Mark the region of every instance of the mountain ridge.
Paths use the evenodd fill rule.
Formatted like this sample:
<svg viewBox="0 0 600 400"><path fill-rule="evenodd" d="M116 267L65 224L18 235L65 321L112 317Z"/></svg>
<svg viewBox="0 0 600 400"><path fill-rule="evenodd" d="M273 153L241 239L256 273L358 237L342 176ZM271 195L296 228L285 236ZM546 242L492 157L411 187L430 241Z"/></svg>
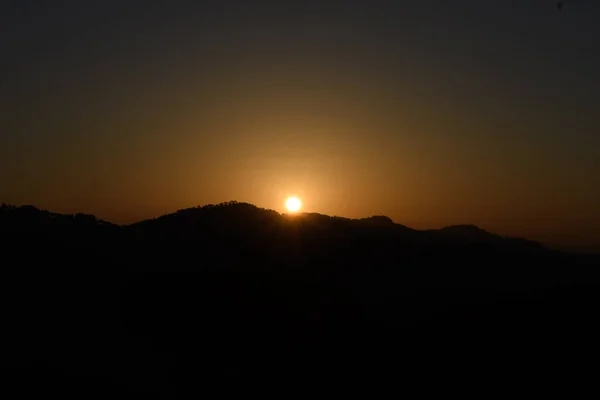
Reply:
<svg viewBox="0 0 600 400"><path fill-rule="evenodd" d="M230 201L214 204L210 204L180 209L174 212L128 224L117 224L99 219L93 215L80 213L72 214L59 214L30 205L17 206L4 204L0 205L0 229L17 222L22 227L35 225L38 227L51 225L74 226L92 226L118 228L122 230L128 230L170 222L172 229L177 229L175 224L180 223L179 229L187 229L195 223L206 222L220 218L223 223L231 222L231 218L240 218L244 222L264 223L268 221L273 222L320 223L326 226L333 226L358 227L360 223L365 227L388 228L400 230L418 235L431 234L450 239L474 242L493 242L498 243L504 240L545 248L544 244L524 238L497 235L471 224L450 225L437 229L418 230L396 222L384 215L376 215L359 218L353 218L334 216L313 212L302 212L295 214L281 213L271 209L262 208L247 202Z"/></svg>

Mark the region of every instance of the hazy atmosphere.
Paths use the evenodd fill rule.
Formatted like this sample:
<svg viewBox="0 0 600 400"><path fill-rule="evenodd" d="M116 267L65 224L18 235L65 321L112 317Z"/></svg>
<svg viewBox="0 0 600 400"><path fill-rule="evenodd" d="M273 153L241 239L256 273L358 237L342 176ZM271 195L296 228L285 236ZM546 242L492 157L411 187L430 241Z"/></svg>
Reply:
<svg viewBox="0 0 600 400"><path fill-rule="evenodd" d="M418 230L456 224L473 224L500 234L522 236L571 249L600 249L600 1L569 1L560 11L552 0L474 1L421 0L417 1L272 2L260 1L112 1L6 2L0 15L0 203L28 204L62 213L86 212L116 223L130 223L191 206L237 200L284 212L285 199L292 194L301 198L304 211L349 217L384 215Z"/></svg>

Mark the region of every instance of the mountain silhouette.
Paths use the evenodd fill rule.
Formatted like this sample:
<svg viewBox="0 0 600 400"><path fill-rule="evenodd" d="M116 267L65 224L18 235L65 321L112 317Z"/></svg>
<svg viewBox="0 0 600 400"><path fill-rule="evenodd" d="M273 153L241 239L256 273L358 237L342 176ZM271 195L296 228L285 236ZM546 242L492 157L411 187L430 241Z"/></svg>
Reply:
<svg viewBox="0 0 600 400"><path fill-rule="evenodd" d="M506 369L543 372L579 361L575 357L594 344L600 331L593 316L600 304L598 256L559 252L532 241L495 235L472 225L451 226L435 230L415 230L378 215L357 220L314 213L284 214L235 201L186 209L122 227L84 214L62 215L28 206L0 206L4 313L2 366L13 385L34 396L50 387L74 398L88 397L81 391L92 386L97 396L160 398L189 398L218 388L223 394L236 388L275 389L275 382L288 388L334 386L340 390L353 382L392 388L401 379L405 391L431 382L454 381L465 374L476 381ZM48 386L25 385L21 382L47 382ZM514 360L529 359L527 366Z"/></svg>
<svg viewBox="0 0 600 400"><path fill-rule="evenodd" d="M434 230L419 231L394 222L391 218L384 216L374 216L358 219L334 217L316 213L281 214L273 210L263 209L248 203L231 201L219 204L185 209L153 219L146 220L126 226L120 226L98 219L94 216L79 213L74 215L62 215L28 206L16 207L3 204L0 209L0 229L7 233L23 232L32 234L46 232L51 235L70 232L79 237L83 228L95 233L110 232L149 238L156 236L162 239L172 239L174 235L181 239L192 239L196 236L219 235L242 235L260 236L270 229L296 229L295 233L302 233L310 236L324 230L332 231L339 230L346 234L359 235L367 233L387 237L397 235L399 240L422 243L426 238L435 243L446 240L452 243L472 243L476 242L515 245L529 245L531 250L544 248L540 243L521 238L505 237L490 233L474 225L456 225Z"/></svg>

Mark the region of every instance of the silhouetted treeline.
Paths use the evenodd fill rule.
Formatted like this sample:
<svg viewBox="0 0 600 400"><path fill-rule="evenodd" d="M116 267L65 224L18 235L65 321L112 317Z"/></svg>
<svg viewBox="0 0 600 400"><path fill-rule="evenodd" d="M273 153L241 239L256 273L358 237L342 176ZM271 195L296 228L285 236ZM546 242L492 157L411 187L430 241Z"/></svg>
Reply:
<svg viewBox="0 0 600 400"><path fill-rule="evenodd" d="M37 396L48 388L74 398L106 397L186 398L238 389L272 389L281 384L289 389L326 384L347 387L353 382L409 387L467 376L480 382L486 371L518 370L527 363L540 372L577 362L575 350L588 352L598 338L597 315L600 256L559 253L532 241L498 236L470 225L448 227L440 230L418 231L396 223L383 215L354 220L317 214L284 215L245 203L230 202L193 208L127 226L114 225L85 214L60 215L30 207L0 206L0 248L2 253L4 376L22 392Z"/></svg>

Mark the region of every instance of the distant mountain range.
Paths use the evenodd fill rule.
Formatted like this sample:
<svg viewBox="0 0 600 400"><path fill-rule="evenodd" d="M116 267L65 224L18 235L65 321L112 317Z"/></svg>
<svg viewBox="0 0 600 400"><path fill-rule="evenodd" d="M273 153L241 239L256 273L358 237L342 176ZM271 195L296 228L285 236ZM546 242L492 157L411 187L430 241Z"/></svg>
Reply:
<svg viewBox="0 0 600 400"><path fill-rule="evenodd" d="M416 230L394 222L385 216L352 219L313 213L284 214L247 203L231 201L219 204L183 209L173 213L121 227L85 214L62 215L28 206L17 207L4 205L0 209L0 238L14 248L33 245L37 248L65 249L64 253L89 258L91 254L101 256L104 263L113 266L123 262L127 268L140 269L152 268L189 269L209 264L233 269L272 270L291 268L300 271L342 271L353 270L370 272L379 268L390 268L405 272L407 267L419 268L420 274L429 269L440 270L440 265L459 264L464 271L469 270L469 279L480 276L482 270L492 277L494 270L503 270L503 284L518 284L524 272L533 266L547 265L547 275L555 267L576 261L588 263L597 257L574 255L549 249L534 241L496 235L472 225L457 225L435 230ZM516 274L513 280L506 273ZM449 283L455 278L447 277Z"/></svg>
<svg viewBox="0 0 600 400"><path fill-rule="evenodd" d="M473 225L457 225L421 231L398 224L386 216L374 216L358 219L345 218L314 213L282 214L273 210L263 209L248 203L232 201L214 205L210 205L179 210L174 213L128 225L118 225L98 219L94 216L80 213L72 215L58 214L28 205L21 207L3 204L0 208L0 232L49 232L55 229L62 232L81 229L96 229L114 232L121 231L132 231L139 232L145 230L154 234L158 231L191 235L202 234L203 229L210 233L239 230L244 230L249 234L254 230L258 232L266 227L288 225L300 228L313 228L323 230L363 230L376 235L397 236L399 240L410 240L421 241L428 239L434 241L448 241L452 243L483 243L497 245L513 245L537 250L544 248L542 244L526 239L505 237L488 232Z"/></svg>

